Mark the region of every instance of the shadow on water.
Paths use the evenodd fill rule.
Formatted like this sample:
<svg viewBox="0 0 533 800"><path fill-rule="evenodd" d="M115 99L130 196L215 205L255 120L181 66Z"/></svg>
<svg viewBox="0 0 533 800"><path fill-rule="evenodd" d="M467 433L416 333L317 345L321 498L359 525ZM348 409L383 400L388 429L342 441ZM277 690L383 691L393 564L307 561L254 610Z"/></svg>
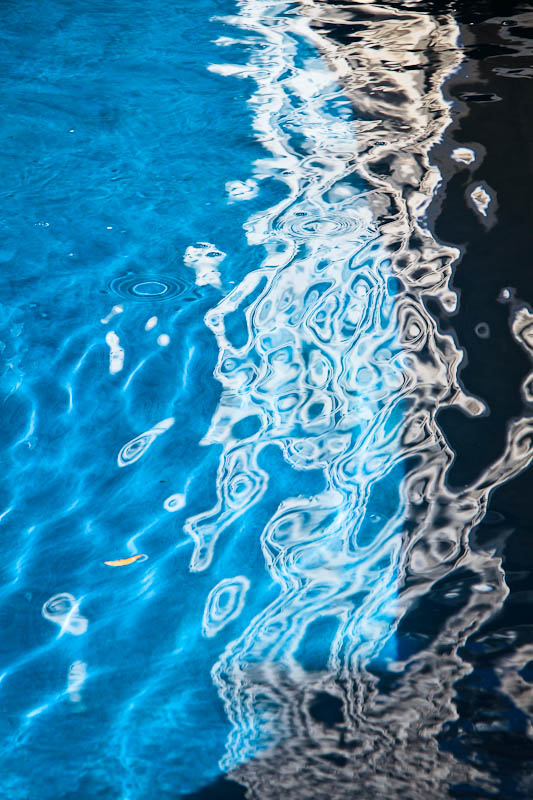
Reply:
<svg viewBox="0 0 533 800"><path fill-rule="evenodd" d="M192 794L182 795L183 800L245 800L246 796L246 791L244 787L233 781L221 777L211 784Z"/></svg>

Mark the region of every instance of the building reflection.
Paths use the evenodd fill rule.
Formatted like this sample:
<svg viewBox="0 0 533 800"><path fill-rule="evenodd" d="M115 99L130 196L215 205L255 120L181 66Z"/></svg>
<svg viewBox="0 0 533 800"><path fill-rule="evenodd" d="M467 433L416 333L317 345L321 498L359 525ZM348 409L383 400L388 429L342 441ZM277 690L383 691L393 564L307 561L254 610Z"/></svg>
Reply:
<svg viewBox="0 0 533 800"><path fill-rule="evenodd" d="M272 176L288 185L288 200L248 221L249 242L267 248L266 265L221 302L207 322L219 340L222 399L206 441L222 444L218 507L187 523L196 546L192 569L203 569L215 555L219 533L264 496L272 477L259 466L258 455L267 444L278 443L295 469L323 469L327 489L312 497L288 498L269 521L261 538L268 571L281 593L227 646L212 673L233 729L222 766L255 798L443 797L453 784L471 784L490 793L495 778L439 747L439 734L456 718L455 685L473 670L461 651L502 606L508 592L499 552L471 546L470 533L483 518L491 491L530 465L532 423L526 415L509 426L504 453L470 484L454 490L446 479L455 455L438 424L437 411L451 405L474 417L489 412L483 400L465 393L457 375L465 355L451 334L442 332L427 307L430 299L450 314L458 303L450 278L462 252L437 240L431 229L444 176L430 155L452 123L452 107L445 90L463 61L459 27L452 15L385 3L338 4L305 0L299 6L242 0L234 24L264 41L239 74L256 79L256 128L271 156L256 166L258 183ZM239 307L247 308L249 338L245 347L233 347L226 336L225 318ZM244 445L228 440L225 431L251 413L262 417L262 431ZM518 673L530 652L511 661L501 681L529 710L531 701ZM520 310L512 334L530 351L528 311ZM487 218L491 195L481 186L473 204ZM450 166L475 162L475 151L450 153ZM301 657L304 638L314 637L314 660ZM311 626L323 617L335 621L328 634ZM244 303L264 277L267 287L259 299ZM328 71L319 66L316 50L326 59ZM321 410L315 422L309 410L315 403ZM347 98L355 116L342 114Z"/></svg>

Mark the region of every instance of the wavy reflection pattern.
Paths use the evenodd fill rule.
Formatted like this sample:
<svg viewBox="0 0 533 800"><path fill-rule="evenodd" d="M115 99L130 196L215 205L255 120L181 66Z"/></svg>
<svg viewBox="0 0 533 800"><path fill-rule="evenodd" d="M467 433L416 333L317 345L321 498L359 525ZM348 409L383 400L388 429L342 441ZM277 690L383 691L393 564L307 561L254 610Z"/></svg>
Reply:
<svg viewBox="0 0 533 800"><path fill-rule="evenodd" d="M441 87L462 61L453 18L373 5L360 6L360 27L342 49L318 32L343 21L343 8L309 1L299 4L241 0L239 15L225 20L243 31L251 52L248 64L219 67L220 74L254 80L254 127L270 156L255 163L253 188L272 177L286 185L286 197L271 209L251 217L246 225L249 243L266 248L264 266L250 274L205 317L220 346L216 375L224 390L205 442L222 445L215 507L188 519L185 528L195 543L191 570L207 569L225 529L263 496L274 478L260 467L261 451L275 443L295 469L322 469L326 488L313 496L286 498L264 528L261 544L268 569L280 593L226 648L212 672L233 727L222 764L247 786L249 797L331 797L373 796L427 797L440 795L451 782L468 780L490 790L492 779L438 749L436 735L454 715L453 684L472 669L458 654L460 646L500 607L507 590L498 556L470 548L468 533L483 516L490 490L531 463L531 420L519 419L510 428L505 453L475 484L454 492L445 482L453 456L435 419L437 409L453 403L473 415L485 413L484 403L462 391L457 375L463 354L451 336L440 333L423 300L432 295L450 312L458 300L448 284L458 252L434 240L426 216L441 177L427 154L451 121ZM452 609L437 631L414 642L393 633L402 617L431 591ZM327 664L304 664L299 655L317 620L330 620ZM238 343L232 341L225 322L239 310L246 330ZM258 418L258 431L242 441L232 433L239 421ZM389 675L386 693L376 676L376 663ZM316 56L316 47L328 57L329 69ZM330 710L321 718L320 701L325 697Z"/></svg>
<svg viewBox="0 0 533 800"><path fill-rule="evenodd" d="M231 643L215 668L214 677L234 725L223 766L230 767L282 736L285 702L270 696L263 712L256 679L249 681L250 665L260 663L262 672L279 663L298 677L304 671L296 656L310 624L322 617L334 618L336 627L328 644L330 669L351 671L356 663L376 656L391 633L405 504L398 485L406 455L402 447L404 405L412 392L412 381L406 381L405 363L421 345L424 329L412 308L399 320L393 299L396 290L382 236L372 211L371 187L355 172L353 115L341 87L312 47L303 17L281 15L279 5L245 2L234 22L262 40L261 50L254 48L246 67L219 67L219 72L256 79L258 89L251 99L255 112L255 130L272 156L255 163L256 182L274 177L287 185L286 197L274 207L251 217L246 226L249 243L266 248L265 262L211 311L205 321L218 338L219 356L216 375L223 386L221 401L204 442L223 444L217 483L218 502L214 508L187 520L186 529L195 542L191 570L208 568L222 532L265 494L271 477L258 464L261 450L274 443L282 448L286 460L297 469L321 469L325 477L325 490L311 497L291 497L282 502L262 533L262 546L269 572L280 588L279 597L254 619L239 639ZM226 330L225 320L240 308L245 313L245 343L233 344ZM242 442L232 435L236 425L251 416L260 419L259 430ZM418 442L421 420L412 420L411 438Z"/></svg>

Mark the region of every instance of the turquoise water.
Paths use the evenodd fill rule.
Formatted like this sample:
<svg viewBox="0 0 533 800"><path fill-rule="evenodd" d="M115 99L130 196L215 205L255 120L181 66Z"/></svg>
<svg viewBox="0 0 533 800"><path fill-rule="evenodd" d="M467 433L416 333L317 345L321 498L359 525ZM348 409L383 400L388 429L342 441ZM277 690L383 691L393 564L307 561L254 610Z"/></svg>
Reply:
<svg viewBox="0 0 533 800"><path fill-rule="evenodd" d="M1 675L3 796L14 798L120 798L124 800L186 796L285 738L285 701L272 694L281 678L296 685L380 657L394 657L393 628L403 504L399 488L404 469L398 455L402 400L401 350L393 311L394 283L367 195L369 188L353 171L354 114L313 40L299 29L297 5L203 0L194 4L52 2L44 7L32 1L4 4L2 37L7 71L2 90L5 112L0 151L2 181L2 430L4 477L2 488Z"/></svg>

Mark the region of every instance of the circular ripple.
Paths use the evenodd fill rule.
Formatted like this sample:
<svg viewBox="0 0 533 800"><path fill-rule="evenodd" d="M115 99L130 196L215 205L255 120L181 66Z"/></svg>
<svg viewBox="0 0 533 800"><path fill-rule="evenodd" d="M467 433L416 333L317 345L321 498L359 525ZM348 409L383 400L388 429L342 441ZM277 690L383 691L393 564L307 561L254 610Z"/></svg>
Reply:
<svg viewBox="0 0 533 800"><path fill-rule="evenodd" d="M228 579L222 579L211 591L207 599L203 617L202 628L203 635L209 638L214 636L224 627L239 616L243 609L246 595L250 587L250 582L244 575Z"/></svg>
<svg viewBox="0 0 533 800"><path fill-rule="evenodd" d="M86 632L88 625L88 619L80 615L78 610L79 602L72 594L65 592L57 594L50 598L43 604L42 611L42 616L46 619L59 625L62 633L66 632L75 635L80 635Z"/></svg>
<svg viewBox="0 0 533 800"><path fill-rule="evenodd" d="M300 214L286 222L284 227L296 236L304 238L311 236L321 237L340 236L360 230L360 226L355 218L348 215L334 214L330 214L326 217L320 217L312 215Z"/></svg>
<svg viewBox="0 0 533 800"><path fill-rule="evenodd" d="M190 288L189 283L183 279L175 277L161 276L124 275L115 278L109 282L108 287L111 292L123 298L150 302L166 300L181 295Z"/></svg>
<svg viewBox="0 0 533 800"><path fill-rule="evenodd" d="M157 434L152 431L140 435L123 446L118 455L118 465L122 467L135 462L142 456L155 439Z"/></svg>
<svg viewBox="0 0 533 800"><path fill-rule="evenodd" d="M117 458L118 466L122 467L135 462L143 455L157 437L174 425L174 418L168 418L160 422L151 429L139 435L125 444L121 449Z"/></svg>

